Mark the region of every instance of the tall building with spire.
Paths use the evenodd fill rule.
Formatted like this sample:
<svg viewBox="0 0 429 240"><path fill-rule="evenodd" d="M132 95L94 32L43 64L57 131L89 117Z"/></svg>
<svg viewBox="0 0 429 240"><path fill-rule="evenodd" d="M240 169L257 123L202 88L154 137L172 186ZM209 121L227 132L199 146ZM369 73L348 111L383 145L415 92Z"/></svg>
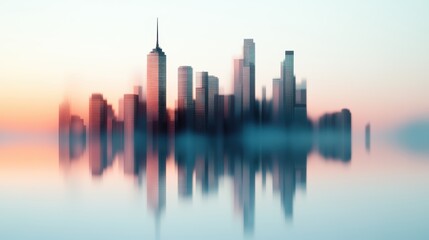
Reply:
<svg viewBox="0 0 429 240"><path fill-rule="evenodd" d="M167 121L166 98L166 56L162 49L159 46L158 23L157 19L157 31L156 46L147 56L147 121L148 131L162 131L166 130Z"/></svg>

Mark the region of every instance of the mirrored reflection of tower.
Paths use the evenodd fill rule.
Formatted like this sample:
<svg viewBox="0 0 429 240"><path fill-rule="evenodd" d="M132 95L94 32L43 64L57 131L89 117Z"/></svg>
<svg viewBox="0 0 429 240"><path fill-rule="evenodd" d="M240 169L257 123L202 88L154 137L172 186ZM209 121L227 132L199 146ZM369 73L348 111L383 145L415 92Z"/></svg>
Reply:
<svg viewBox="0 0 429 240"><path fill-rule="evenodd" d="M89 103L89 132L88 136L89 140L89 152L90 168L93 175L101 175L103 171L107 164L107 102L103 98L102 94L92 94Z"/></svg>
<svg viewBox="0 0 429 240"><path fill-rule="evenodd" d="M284 109L285 119L286 125L290 125L294 119L295 96L295 90L296 88L294 70L294 51L285 51L285 58L282 63L282 67L281 76L283 82L284 88Z"/></svg>
<svg viewBox="0 0 429 240"><path fill-rule="evenodd" d="M248 155L243 155L243 153L236 153L234 160L234 203L236 210L242 214L244 231L246 233L253 233L254 228L255 216L255 171L256 173L255 158L256 156L252 154Z"/></svg>
<svg viewBox="0 0 429 240"><path fill-rule="evenodd" d="M176 141L174 148L175 152L175 159L177 166L178 181L177 179L178 187L178 193L180 198L184 199L188 199L192 198L193 192L193 175L195 163L195 145L193 137L184 136Z"/></svg>
<svg viewBox="0 0 429 240"><path fill-rule="evenodd" d="M219 169L217 165L219 162L216 156L215 148L207 148L206 146L203 148L198 150L196 154L195 167L195 175L197 183L201 186L202 193L205 195L212 193L217 193L218 187Z"/></svg>
<svg viewBox="0 0 429 240"><path fill-rule="evenodd" d="M148 208L154 213L157 223L161 216L161 215L165 208L166 202L166 168L167 150L168 144L167 140L163 138L149 140L148 142L146 164L147 200Z"/></svg>
<svg viewBox="0 0 429 240"><path fill-rule="evenodd" d="M167 130L167 121L166 98L166 55L159 46L158 31L158 21L157 24L157 37L156 46L147 56L147 116L148 132L155 132L159 131L164 132Z"/></svg>
<svg viewBox="0 0 429 240"><path fill-rule="evenodd" d="M293 216L294 200L296 191L298 187L303 190L306 190L307 168L307 157L308 153L311 149L311 145L308 144L304 146L294 146L283 151L272 154L271 162L273 182L273 187L275 192L279 192L283 211L286 219L292 220Z"/></svg>

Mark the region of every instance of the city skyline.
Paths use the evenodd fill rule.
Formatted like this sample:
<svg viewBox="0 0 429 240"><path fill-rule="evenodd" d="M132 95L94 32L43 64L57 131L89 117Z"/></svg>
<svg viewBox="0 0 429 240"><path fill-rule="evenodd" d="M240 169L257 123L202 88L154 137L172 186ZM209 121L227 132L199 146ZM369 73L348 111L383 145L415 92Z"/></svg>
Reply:
<svg viewBox="0 0 429 240"><path fill-rule="evenodd" d="M62 3L52 6L52 11L46 11L47 2L28 3L39 11L17 11L23 8L16 2L4 2L1 11L14 12L16 16L32 15L31 24L24 16L20 22L7 13L1 15L6 37L1 48L3 64L0 78L3 84L0 108L4 116L0 121L1 131L52 131L56 129L56 114L47 110L55 108L67 91L70 97L78 99L72 107L81 112L88 104L75 96L88 96L93 92L99 91L116 107L118 98L132 87L137 78L145 86L146 61L144 57L153 46L153 24L155 17L160 16L163 33L163 47L169 55L167 79L176 79L178 65L191 65L195 71L206 70L218 77L225 94L232 94L232 86L225 84L231 81L233 60L241 51L242 39L252 37L257 45L256 95L259 99L262 85L267 85L267 98L272 94L271 79L278 77L279 63L283 57L283 50L292 49L299 54L295 59L297 81L306 78L311 86L308 91L309 99L319 99L308 106L309 115L314 119L322 115L324 111L334 111L346 104L355 114L354 129L363 129L368 120L373 123L374 131L414 118L427 116L427 104L425 90L427 86L425 64L428 60L427 37L423 34L428 21L423 21L422 13L429 7L425 2L402 3L391 5L378 1L367 4L329 4L313 3L314 5L290 3L252 4L262 11L275 13L287 6L292 11L289 15L274 14L262 19L253 19L254 9L235 20L234 13L239 4L235 3L225 9L225 19L217 20L204 18L200 21L194 21L202 6L191 4L192 8L187 9L189 2L180 7L186 14L179 18L167 3L151 3L149 9L155 10L163 8L165 12L157 11L147 12L144 3L116 3L109 6L88 5L81 11L78 3ZM168 89L167 106L172 107L176 98L176 83L171 82ZM131 18L119 19L114 25L108 16L117 11L130 13ZM41 114L36 119L30 113L23 111L29 100ZM413 92L414 97L401 100L397 97L403 92ZM214 14L219 7L210 5L213 10L207 9L205 13ZM197 33L198 29L206 34L210 33L212 37L208 39ZM377 16L375 23L368 15L375 12ZM77 22L68 20L76 17L82 19ZM333 86L337 89L334 95L330 90ZM363 97L361 93L368 93L369 97ZM146 14L132 15L138 11ZM49 21L55 16L56 22ZM326 19L321 22L314 19ZM188 28L176 28L180 25ZM97 9L95 16L92 9Z"/></svg>
<svg viewBox="0 0 429 240"><path fill-rule="evenodd" d="M94 143L93 139L100 139L98 145L117 139L123 139L125 145L137 141L148 139L159 134L167 136L193 132L200 134L204 134L229 137L247 131L250 127L277 127L281 131L305 133L308 138L316 134L334 133L346 139L351 139L352 127L352 115L348 107L343 107L341 112L326 113L316 121L309 118L307 108L307 80L303 79L297 86L296 81L294 59L294 51L286 49L284 59L280 65L280 79L273 79L273 96L270 100L266 95L266 86L262 87L262 99L256 99L255 78L255 43L253 39L243 39L242 58L234 59L233 95L228 96L219 92L219 78L204 71L195 73L195 98L193 98L193 71L192 66L178 66L177 84L178 84L175 108L168 110L166 105L167 95L166 91L168 84L166 76L167 57L159 44L159 26L157 18L156 23L156 45L147 56L147 89L146 94L142 85L134 85L132 94L125 93L118 101L117 115L111 104L106 101L101 93L93 93L90 99L89 110L89 144ZM66 97L59 107L59 138L70 138L74 135L84 136L85 132L72 133L71 117L64 117L71 112L69 103Z"/></svg>
<svg viewBox="0 0 429 240"><path fill-rule="evenodd" d="M233 93L230 97L219 92L219 78L204 71L195 73L195 89L193 89L193 66L179 66L177 78L177 97L174 109L166 109L167 94L166 90L168 85L166 73L167 59L166 55L159 45L159 26L157 17L156 22L156 45L147 56L147 71L146 94L142 85L134 85L132 94L125 93L118 101L117 115L111 104L106 101L101 93L93 93L90 99L89 110L89 143L93 143L92 138L100 138L102 143L116 138L123 139L125 145L160 134L162 135L179 134L189 132L229 137L247 130L249 126L270 127L274 126L285 131L299 132L304 133L310 137L316 132L337 132L341 135L346 134L346 139L351 138L352 120L350 109L343 107L340 113L324 113L318 122L309 118L307 108L307 80L303 79L297 86L296 80L293 50L286 50L284 59L280 65L280 79L273 79L272 85L273 91L271 100L266 95L266 85L262 86L262 99L257 99L255 86L256 52L254 39L248 38L243 39L242 58L234 58ZM65 118L66 113L70 113L70 102L66 97L60 105L59 114L59 138L71 138L72 134L85 136L85 132L73 133L71 129L71 117ZM331 115L335 116L331 118L325 117ZM192 97L195 90L195 98ZM69 124L69 130L65 130Z"/></svg>

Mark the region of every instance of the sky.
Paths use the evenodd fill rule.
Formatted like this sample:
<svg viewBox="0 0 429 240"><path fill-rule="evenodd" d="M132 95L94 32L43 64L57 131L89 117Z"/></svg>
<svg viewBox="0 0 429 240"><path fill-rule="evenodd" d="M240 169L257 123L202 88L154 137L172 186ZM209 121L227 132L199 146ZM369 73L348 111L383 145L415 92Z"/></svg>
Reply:
<svg viewBox="0 0 429 240"><path fill-rule="evenodd" d="M269 98L272 91L272 79L280 76L280 63L283 59L285 50L295 50L295 71L297 82L307 78L309 116L315 119L325 112L349 108L353 115L353 130L363 131L365 124L370 121L374 129L385 128L414 118L429 117L429 73L427 69L429 61L429 1L387 1L382 0L362 1L342 1L338 0L316 1L228 1L224 0L212 1L159 1L109 0L105 1L83 0L70 1L52 0L1 0L0 8L0 132L35 132L56 131L58 118L58 106L66 95L71 99L73 111L87 119L89 96L95 92L102 93L117 111L118 99L125 93L130 93L134 84L142 84L146 89L146 58L151 49L155 47L156 21L158 16L160 27L160 45L167 55L167 106L173 108L177 97L177 68L182 65L192 65L194 72L205 71L219 77L221 92L232 93L233 59L241 57L243 38L253 38L256 46L256 96L260 98L262 86L266 86Z"/></svg>

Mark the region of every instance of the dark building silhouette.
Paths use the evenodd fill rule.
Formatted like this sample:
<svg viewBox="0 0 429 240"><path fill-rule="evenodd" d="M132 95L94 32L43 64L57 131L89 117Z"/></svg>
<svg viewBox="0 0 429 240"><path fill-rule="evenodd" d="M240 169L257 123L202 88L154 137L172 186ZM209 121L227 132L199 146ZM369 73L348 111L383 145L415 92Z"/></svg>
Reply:
<svg viewBox="0 0 429 240"><path fill-rule="evenodd" d="M236 125L235 124L235 96L233 95L215 95L215 101L214 99L215 105L215 120L216 124L215 129L216 127L216 133L220 133L224 134L233 133Z"/></svg>
<svg viewBox="0 0 429 240"><path fill-rule="evenodd" d="M351 160L351 126L352 122L350 110L346 109L342 109L340 112L330 113L325 114L319 118L318 125L318 145L319 151L325 158L334 159L338 159L347 162Z"/></svg>

